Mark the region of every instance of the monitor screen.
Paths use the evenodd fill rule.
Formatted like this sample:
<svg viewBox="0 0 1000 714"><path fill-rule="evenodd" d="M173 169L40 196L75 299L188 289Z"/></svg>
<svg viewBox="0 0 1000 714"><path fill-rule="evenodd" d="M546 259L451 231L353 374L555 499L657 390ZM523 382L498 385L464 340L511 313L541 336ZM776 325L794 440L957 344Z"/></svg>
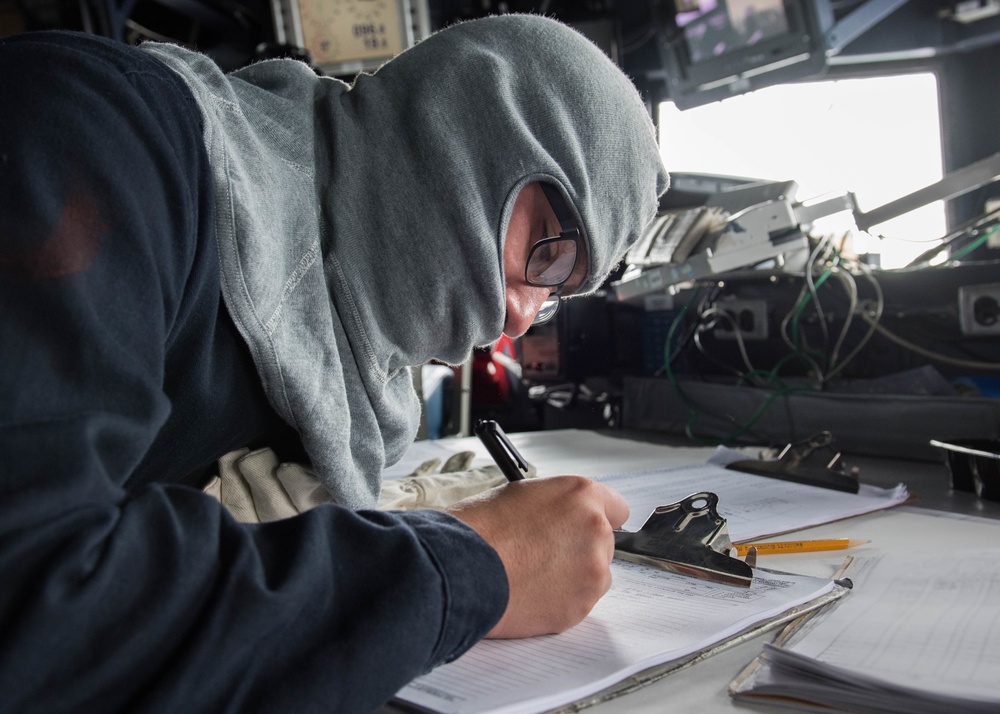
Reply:
<svg viewBox="0 0 1000 714"><path fill-rule="evenodd" d="M704 61L788 32L789 24L782 0L674 0L677 8L676 22L682 33L688 48L690 60L695 63Z"/></svg>
<svg viewBox="0 0 1000 714"><path fill-rule="evenodd" d="M826 68L826 31L832 21L831 0L672 0L673 16L660 33L660 46L669 98L681 109L728 97L772 84L821 74Z"/></svg>

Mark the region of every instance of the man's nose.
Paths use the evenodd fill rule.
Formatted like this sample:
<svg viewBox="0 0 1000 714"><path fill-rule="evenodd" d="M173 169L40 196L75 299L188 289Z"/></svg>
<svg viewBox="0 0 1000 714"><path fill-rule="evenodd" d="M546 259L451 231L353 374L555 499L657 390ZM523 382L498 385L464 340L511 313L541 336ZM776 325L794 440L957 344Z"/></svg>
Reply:
<svg viewBox="0 0 1000 714"><path fill-rule="evenodd" d="M508 299L504 332L510 337L518 337L524 334L531 325L542 304L551 296L551 291L548 287L526 286L519 291L518 299Z"/></svg>

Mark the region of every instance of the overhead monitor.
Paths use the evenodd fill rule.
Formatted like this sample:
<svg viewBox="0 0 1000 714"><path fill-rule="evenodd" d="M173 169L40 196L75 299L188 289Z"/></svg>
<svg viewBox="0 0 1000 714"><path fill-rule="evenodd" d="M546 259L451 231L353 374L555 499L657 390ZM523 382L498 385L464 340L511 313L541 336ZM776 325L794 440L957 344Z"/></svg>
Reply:
<svg viewBox="0 0 1000 714"><path fill-rule="evenodd" d="M778 83L822 74L826 69L826 34L833 22L833 14L828 0L673 0L673 18L660 33L660 45L669 97L680 109L701 105Z"/></svg>

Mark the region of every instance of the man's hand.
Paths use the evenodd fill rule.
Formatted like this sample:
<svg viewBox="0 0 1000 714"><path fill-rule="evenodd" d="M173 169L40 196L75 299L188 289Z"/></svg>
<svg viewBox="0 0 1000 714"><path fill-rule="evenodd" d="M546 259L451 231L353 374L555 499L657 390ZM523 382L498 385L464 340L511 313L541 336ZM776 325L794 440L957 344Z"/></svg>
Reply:
<svg viewBox="0 0 1000 714"><path fill-rule="evenodd" d="M454 505L449 511L475 530L498 552L507 572L511 595L505 613L487 637L496 638L514 638L561 632L582 621L611 585L610 564L614 554L613 529L620 527L628 517L629 507L620 493L589 479L578 476L559 476L513 482Z"/></svg>

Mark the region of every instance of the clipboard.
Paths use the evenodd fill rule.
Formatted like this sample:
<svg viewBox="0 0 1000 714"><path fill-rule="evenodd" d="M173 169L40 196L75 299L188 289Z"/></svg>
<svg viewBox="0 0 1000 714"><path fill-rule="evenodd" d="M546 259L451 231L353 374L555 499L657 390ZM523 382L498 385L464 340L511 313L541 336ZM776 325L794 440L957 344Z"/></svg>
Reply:
<svg viewBox="0 0 1000 714"><path fill-rule="evenodd" d="M586 629L586 623L558 635L527 640L481 642L455 662L443 665L411 682L393 699L391 711L469 714L518 710L535 714L577 712L636 690L780 626L803 614L836 600L848 590L828 579L760 568L755 573L753 589L759 597L745 598L741 592L723 584L709 583L678 587L680 581L697 581L628 562L619 564L615 581L625 585L618 591L617 602L601 618L605 624ZM659 587L673 593L689 595L699 604L692 610L669 595L660 600L651 594ZM648 634L628 635L648 611L650 627L663 632L663 637L649 638ZM617 624L627 628L622 631L624 650L600 647L611 642L606 632ZM690 615L698 611L712 623L693 627L701 633L692 637ZM590 646L595 657L579 659L577 649ZM628 650L627 659L642 666L633 667L615 654ZM687 613L679 618L664 614L677 608ZM550 658L555 667L538 669L541 661ZM596 607L600 608L614 593L614 588ZM640 582L646 583L637 591L632 589ZM630 600L639 591L640 600ZM665 616L671 624L663 628Z"/></svg>
<svg viewBox="0 0 1000 714"><path fill-rule="evenodd" d="M737 697L749 691L755 677L764 665L759 654L730 682L728 692L731 697ZM784 628L774 639L771 644L777 647L781 647L790 641L809 621L822 608L814 608L803 612L789 620ZM854 563L854 558L849 556L834 576L835 582L844 583L842 587L844 591L831 601L836 600L849 593L853 585L848 577L851 567Z"/></svg>
<svg viewBox="0 0 1000 714"><path fill-rule="evenodd" d="M787 611L776 617L746 629L721 642L700 652L656 666L626 678L618 683L565 707L549 711L544 714L572 714L636 691L679 671L686 669L713 656L772 631L785 627L778 636L783 638L789 629L789 636L813 615L851 592L850 581L842 575L852 558L848 557L839 572L832 590L816 599ZM757 572L780 576L782 571L759 568Z"/></svg>
<svg viewBox="0 0 1000 714"><path fill-rule="evenodd" d="M959 712L990 714L1000 711L1000 687L997 683L998 640L997 597L1000 587L994 576L1000 567L1000 548L976 545L959 551L915 552L904 555L885 553L871 558L856 557L851 577L858 581L858 592L841 604L803 622L790 624L774 643L765 645L761 653L731 683L728 691L735 700L747 703L795 706L813 711L860 712L918 712L924 714Z"/></svg>
<svg viewBox="0 0 1000 714"><path fill-rule="evenodd" d="M787 444L775 460L737 460L726 465L727 469L808 485L831 489L857 494L860 489L859 470L856 466L848 469L844 463L840 452L836 452L829 461L819 464L815 463L821 449L830 449L834 439L830 431L823 431L805 440Z"/></svg>

